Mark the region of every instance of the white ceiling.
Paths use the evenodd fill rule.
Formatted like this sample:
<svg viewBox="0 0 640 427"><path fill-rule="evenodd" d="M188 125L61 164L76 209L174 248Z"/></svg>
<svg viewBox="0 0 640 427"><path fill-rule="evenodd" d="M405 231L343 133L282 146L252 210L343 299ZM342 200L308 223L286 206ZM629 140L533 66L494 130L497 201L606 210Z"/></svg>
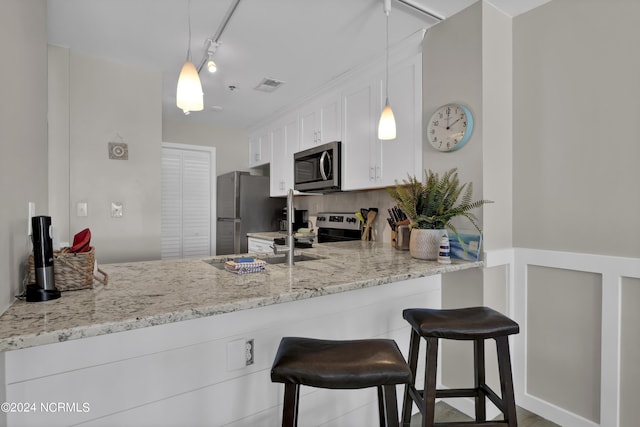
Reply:
<svg viewBox="0 0 640 427"><path fill-rule="evenodd" d="M357 66L382 56L385 42L385 19L382 0L241 0L219 40L221 44L215 55L219 72L210 75L204 68L200 73L204 92L205 110L185 116L175 105L175 92L178 75L187 53L189 0L47 0L49 43L68 47L77 52L141 66L161 72L163 77L163 114L165 118L204 121L221 126L248 127L315 92L337 76ZM206 52L205 41L216 33L233 0L190 0L192 61L198 66ZM390 17L390 43L394 44L421 29L434 25L438 21L394 0ZM473 4L476 0L407 0L435 14L446 18ZM286 83L273 93L257 92L254 88L265 77L281 80ZM527 0L527 2L540 2L546 0Z"/></svg>

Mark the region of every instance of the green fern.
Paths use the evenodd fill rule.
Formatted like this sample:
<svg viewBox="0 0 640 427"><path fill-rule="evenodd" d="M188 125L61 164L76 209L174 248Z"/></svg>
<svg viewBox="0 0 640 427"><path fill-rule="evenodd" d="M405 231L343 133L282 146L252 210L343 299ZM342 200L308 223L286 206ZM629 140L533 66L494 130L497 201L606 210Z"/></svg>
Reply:
<svg viewBox="0 0 640 427"><path fill-rule="evenodd" d="M489 200L479 200L473 201L473 183L460 183L458 176L457 168L452 168L444 173L441 178L437 172L425 171L424 182L420 181L414 176L409 176L401 184L396 181L396 187L386 188L392 198L396 201L398 206L407 216L411 222L411 228L430 229L446 229L457 234L457 231L450 221L454 218L460 216L466 217L478 232L482 232L476 216L471 211L487 203L493 203Z"/></svg>

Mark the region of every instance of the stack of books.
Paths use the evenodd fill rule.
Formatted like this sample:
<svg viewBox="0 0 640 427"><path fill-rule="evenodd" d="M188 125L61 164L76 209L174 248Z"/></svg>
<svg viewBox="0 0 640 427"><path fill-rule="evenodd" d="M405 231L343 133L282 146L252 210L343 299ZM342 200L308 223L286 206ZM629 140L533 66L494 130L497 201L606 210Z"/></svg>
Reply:
<svg viewBox="0 0 640 427"><path fill-rule="evenodd" d="M251 258L237 258L236 260L230 260L225 262L225 270L238 274L243 274L259 272L264 271L267 263L263 260Z"/></svg>

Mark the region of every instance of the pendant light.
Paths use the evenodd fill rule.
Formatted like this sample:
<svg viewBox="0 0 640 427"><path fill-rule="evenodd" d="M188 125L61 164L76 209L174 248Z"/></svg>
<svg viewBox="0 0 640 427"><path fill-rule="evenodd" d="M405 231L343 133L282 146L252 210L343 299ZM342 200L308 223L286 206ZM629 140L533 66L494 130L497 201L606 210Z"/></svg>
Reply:
<svg viewBox="0 0 640 427"><path fill-rule="evenodd" d="M384 10L386 17L386 81L385 85L386 95L385 105L381 114L378 127L378 138L381 140L392 140L396 138L396 124L394 115L389 103L388 91L389 73L389 15L391 7L391 0L384 0Z"/></svg>
<svg viewBox="0 0 640 427"><path fill-rule="evenodd" d="M188 20L189 32L189 36L187 53L187 57L180 73L177 85L176 98L177 107L181 109L187 114L192 111L203 111L203 92L202 87L196 67L191 61L191 50L190 52L191 36L190 7L190 0L189 2L189 15Z"/></svg>

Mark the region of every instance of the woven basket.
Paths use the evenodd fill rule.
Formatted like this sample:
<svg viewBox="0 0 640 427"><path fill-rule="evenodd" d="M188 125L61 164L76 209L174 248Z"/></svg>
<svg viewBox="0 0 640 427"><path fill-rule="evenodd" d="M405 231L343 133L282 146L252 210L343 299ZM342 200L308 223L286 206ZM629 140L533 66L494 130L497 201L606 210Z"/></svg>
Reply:
<svg viewBox="0 0 640 427"><path fill-rule="evenodd" d="M94 278L106 286L108 279L108 275L99 269L97 270L101 277L94 275L95 253L94 247L90 247L89 251L81 253L71 253L68 247L58 251L54 251L54 283L56 288L60 291L67 291L93 288ZM33 255L29 255L29 283L35 283L35 268Z"/></svg>

